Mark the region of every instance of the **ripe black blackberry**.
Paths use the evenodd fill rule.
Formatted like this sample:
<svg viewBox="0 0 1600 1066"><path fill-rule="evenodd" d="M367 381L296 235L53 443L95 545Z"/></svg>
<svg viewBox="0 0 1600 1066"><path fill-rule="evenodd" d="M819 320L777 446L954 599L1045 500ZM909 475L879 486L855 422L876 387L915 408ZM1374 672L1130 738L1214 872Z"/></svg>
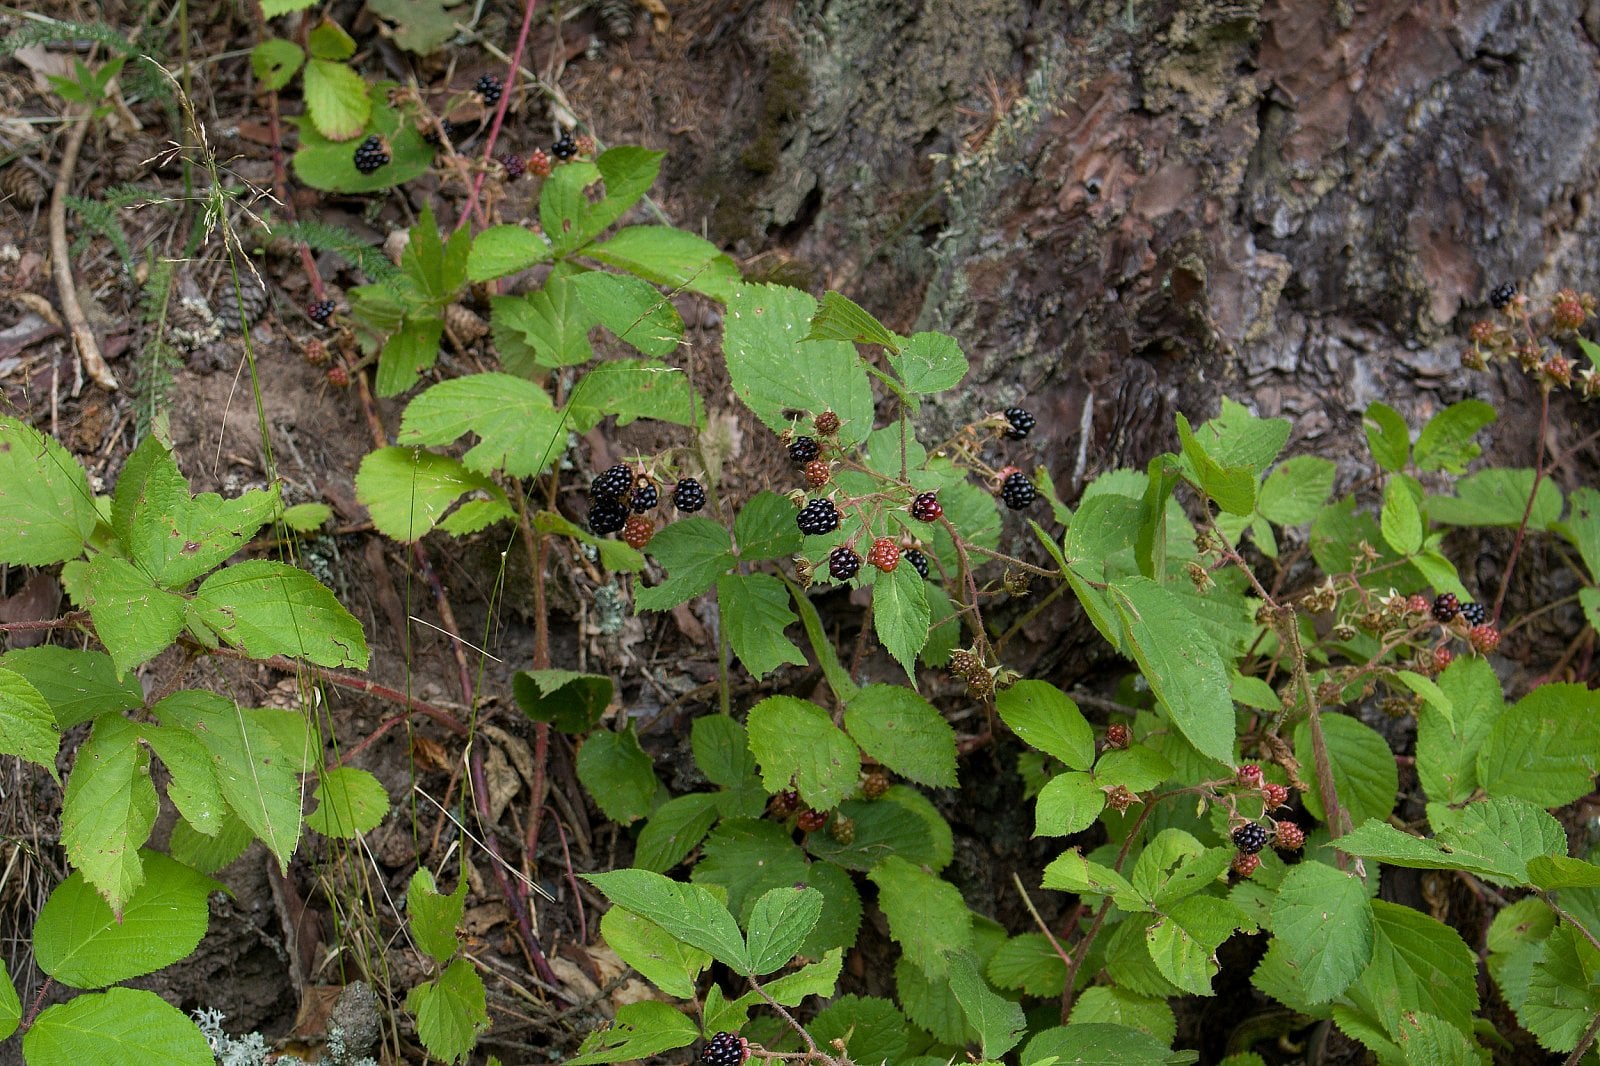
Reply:
<svg viewBox="0 0 1600 1066"><path fill-rule="evenodd" d="M913 500L909 510L912 518L925 522L932 522L938 519L943 513L942 507L938 501L936 493L931 491L918 494Z"/></svg>
<svg viewBox="0 0 1600 1066"><path fill-rule="evenodd" d="M616 499L597 495L592 504L586 520L590 529L596 535L605 535L621 531L628 521L628 510Z"/></svg>
<svg viewBox="0 0 1600 1066"><path fill-rule="evenodd" d="M422 135L425 143L436 148L442 145L444 138L448 138L453 144L457 139L457 127L448 119L441 119L436 127L430 126Z"/></svg>
<svg viewBox="0 0 1600 1066"><path fill-rule="evenodd" d="M748 1041L734 1033L728 1032L717 1032L700 1053L700 1061L707 1066L741 1066L749 1056Z"/></svg>
<svg viewBox="0 0 1600 1066"><path fill-rule="evenodd" d="M333 300L324 299L310 303L306 309L307 316L314 322L320 325L325 325L330 319L335 309L335 304Z"/></svg>
<svg viewBox="0 0 1600 1066"><path fill-rule="evenodd" d="M817 459L820 454L820 446L815 439L807 436L801 436L794 439L788 446L788 453L791 461L797 464L805 464Z"/></svg>
<svg viewBox="0 0 1600 1066"><path fill-rule="evenodd" d="M930 570L928 561L921 551L914 548L908 548L903 552L903 557L917 572L925 580L929 579Z"/></svg>
<svg viewBox="0 0 1600 1066"><path fill-rule="evenodd" d="M862 563L861 557L851 548L844 546L839 546L830 553L829 560L829 572L834 579L840 581L846 581L855 576L860 570Z"/></svg>
<svg viewBox="0 0 1600 1066"><path fill-rule="evenodd" d="M361 174L371 174L390 162L391 157L386 144L379 135L371 135L358 145L353 156L353 161L356 168Z"/></svg>
<svg viewBox="0 0 1600 1066"><path fill-rule="evenodd" d="M648 476L640 475L634 482L631 497L631 506L633 511L638 514L643 514L655 508L659 501L659 493L656 485Z"/></svg>
<svg viewBox="0 0 1600 1066"><path fill-rule="evenodd" d="M597 499L621 500L634 485L634 473L627 464L617 464L605 471L594 479L591 485L591 494Z"/></svg>
<svg viewBox="0 0 1600 1066"><path fill-rule="evenodd" d="M1514 282L1506 282L1496 287L1490 294L1489 300L1493 308L1497 310L1503 309L1510 304L1517 294L1518 288Z"/></svg>
<svg viewBox="0 0 1600 1066"><path fill-rule="evenodd" d="M696 512L703 508L706 502L706 495L704 489L697 480L690 478L679 480L673 492L673 503L677 510L687 513Z"/></svg>
<svg viewBox="0 0 1600 1066"><path fill-rule="evenodd" d="M825 498L816 498L807 503L797 515L797 526L803 534L815 536L828 534L839 528L841 515L832 501Z"/></svg>
<svg viewBox="0 0 1600 1066"><path fill-rule="evenodd" d="M558 159L565 161L570 159L577 154L577 144L569 130L563 130L553 143L551 149L551 154Z"/></svg>
<svg viewBox="0 0 1600 1066"><path fill-rule="evenodd" d="M1432 616L1439 622L1448 623L1460 613L1461 608L1457 597L1451 593L1443 593L1436 598L1431 607Z"/></svg>
<svg viewBox="0 0 1600 1066"><path fill-rule="evenodd" d="M497 74L488 73L481 76L474 85L474 89L482 98L486 106L492 107L498 103L503 91L503 82Z"/></svg>
<svg viewBox="0 0 1600 1066"><path fill-rule="evenodd" d="M1001 497L1009 509L1018 510L1028 507L1037 497L1037 491L1026 475L1020 472L1015 472L1007 476L1002 484Z"/></svg>
<svg viewBox="0 0 1600 1066"><path fill-rule="evenodd" d="M1460 605L1459 613L1462 618L1472 626L1485 625L1489 620L1488 610L1483 604L1474 602Z"/></svg>
<svg viewBox="0 0 1600 1066"><path fill-rule="evenodd" d="M1027 437L1036 424L1035 416L1025 409L1018 407L1010 407L1003 412L1009 424L1009 428L1004 432L1004 436L1009 439L1021 440Z"/></svg>
<svg viewBox="0 0 1600 1066"><path fill-rule="evenodd" d="M526 161L521 157L513 153L506 153L499 156L499 161L508 179L514 181L521 178L526 172Z"/></svg>
<svg viewBox="0 0 1600 1066"><path fill-rule="evenodd" d="M1253 855L1262 850L1268 841L1268 832L1261 826L1253 822L1240 826L1232 832L1232 841L1240 851L1248 855Z"/></svg>

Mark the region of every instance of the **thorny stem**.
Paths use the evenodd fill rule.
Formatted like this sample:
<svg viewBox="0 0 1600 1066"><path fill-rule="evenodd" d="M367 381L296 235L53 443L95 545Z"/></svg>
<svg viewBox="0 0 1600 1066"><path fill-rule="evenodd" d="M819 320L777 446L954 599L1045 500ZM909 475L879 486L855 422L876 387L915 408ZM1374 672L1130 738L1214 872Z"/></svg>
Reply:
<svg viewBox="0 0 1600 1066"><path fill-rule="evenodd" d="M1572 1053L1564 1061L1563 1066L1576 1066L1584 1057L1600 1032L1600 1014L1597 1014L1583 1034Z"/></svg>
<svg viewBox="0 0 1600 1066"><path fill-rule="evenodd" d="M1548 432L1551 388L1548 384L1541 388L1541 406L1536 445L1536 459L1533 480L1525 510L1516 532L1512 548L1507 558L1501 583L1495 602L1491 618L1491 624L1498 624L1517 561L1524 543L1527 529L1540 483L1546 473L1544 465L1546 438Z"/></svg>
<svg viewBox="0 0 1600 1066"><path fill-rule="evenodd" d="M492 153L515 87L516 79L521 67L521 58L525 49L537 0L525 0L521 27L517 41L508 64L508 74L485 141L483 152L484 167L479 170L472 185L467 203L458 219L456 229L462 229L477 210L480 194L489 169L487 165L492 159Z"/></svg>
<svg viewBox="0 0 1600 1066"><path fill-rule="evenodd" d="M820 1050L807 1030L752 977L747 979L752 989L766 1001L787 1023L800 1036L807 1046L807 1058L819 1060L831 1066L843 1066L838 1060Z"/></svg>

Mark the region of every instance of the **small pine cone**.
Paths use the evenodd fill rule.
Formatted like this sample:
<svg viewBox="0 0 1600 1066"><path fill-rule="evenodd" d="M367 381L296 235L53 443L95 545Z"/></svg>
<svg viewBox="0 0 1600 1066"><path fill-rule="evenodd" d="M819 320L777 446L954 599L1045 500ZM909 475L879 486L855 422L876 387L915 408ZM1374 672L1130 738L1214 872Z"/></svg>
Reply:
<svg viewBox="0 0 1600 1066"><path fill-rule="evenodd" d="M1138 797L1125 786L1118 785L1106 791L1106 806L1120 813L1126 811L1133 803L1138 802Z"/></svg>
<svg viewBox="0 0 1600 1066"><path fill-rule="evenodd" d="M965 679L969 679L977 673L983 672L983 666L981 661L973 652L961 649L952 652L948 661L948 668L953 675Z"/></svg>
<svg viewBox="0 0 1600 1066"><path fill-rule="evenodd" d="M1305 842L1305 833L1297 824L1290 822L1278 822L1276 826L1274 847L1280 850L1291 851L1301 850Z"/></svg>
<svg viewBox="0 0 1600 1066"><path fill-rule="evenodd" d="M794 790L787 790L775 794L769 801L768 809L773 818L779 821L785 821L800 808L800 798L798 792Z"/></svg>
<svg viewBox="0 0 1600 1066"><path fill-rule="evenodd" d="M489 333L489 326L481 317L460 303L451 303L446 307L444 316L446 325L452 335L465 344L478 340Z"/></svg>
<svg viewBox="0 0 1600 1066"><path fill-rule="evenodd" d="M21 211L30 211L44 203L49 197L49 192L42 178L20 159L0 171L0 199L6 200Z"/></svg>
<svg viewBox="0 0 1600 1066"><path fill-rule="evenodd" d="M1261 861L1259 855L1251 853L1245 853L1241 852L1235 856L1231 866L1232 870L1242 879L1249 879L1259 868Z"/></svg>
<svg viewBox="0 0 1600 1066"><path fill-rule="evenodd" d="M838 431L841 425L841 420L835 412L829 410L816 415L814 419L814 427L817 434L821 436L830 436Z"/></svg>
<svg viewBox="0 0 1600 1066"><path fill-rule="evenodd" d="M635 514L627 518L622 531L622 538L627 544L636 549L643 549L653 537L654 531L654 525L651 520L641 515Z"/></svg>
<svg viewBox="0 0 1600 1066"><path fill-rule="evenodd" d="M815 459L805 464L804 472L807 483L813 489L820 488L828 483L831 479L831 466L826 460Z"/></svg>
<svg viewBox="0 0 1600 1066"><path fill-rule="evenodd" d="M865 774L861 785L863 796L871 801L880 798L890 789L890 780L887 774L880 769L875 769Z"/></svg>
<svg viewBox="0 0 1600 1066"><path fill-rule="evenodd" d="M313 338L305 343L303 350L303 356L308 364L319 367L327 365L330 358L326 345L319 339Z"/></svg>
<svg viewBox="0 0 1600 1066"><path fill-rule="evenodd" d="M1263 774L1258 764L1243 764L1236 769L1236 781L1240 786L1251 789L1256 789L1261 787L1263 783Z"/></svg>
<svg viewBox="0 0 1600 1066"><path fill-rule="evenodd" d="M853 843L855 838L855 824L853 820L840 814L835 816L828 825L829 836L837 843L847 846Z"/></svg>
<svg viewBox="0 0 1600 1066"><path fill-rule="evenodd" d="M1441 673L1450 665L1453 659L1453 654L1449 648L1441 645L1433 649L1431 655L1431 661L1432 673L1436 674Z"/></svg>
<svg viewBox="0 0 1600 1066"><path fill-rule="evenodd" d="M820 829L825 825L828 819L828 813L811 809L807 809L799 814L797 820L797 826L802 832L810 833Z"/></svg>
<svg viewBox="0 0 1600 1066"><path fill-rule="evenodd" d="M1266 811L1271 811L1287 806L1290 794L1288 787L1277 783L1264 783L1261 789Z"/></svg>
<svg viewBox="0 0 1600 1066"><path fill-rule="evenodd" d="M1474 651L1480 654L1487 655L1496 649L1500 641L1500 633L1495 626L1488 624L1483 624L1472 627L1468 634L1468 640Z"/></svg>

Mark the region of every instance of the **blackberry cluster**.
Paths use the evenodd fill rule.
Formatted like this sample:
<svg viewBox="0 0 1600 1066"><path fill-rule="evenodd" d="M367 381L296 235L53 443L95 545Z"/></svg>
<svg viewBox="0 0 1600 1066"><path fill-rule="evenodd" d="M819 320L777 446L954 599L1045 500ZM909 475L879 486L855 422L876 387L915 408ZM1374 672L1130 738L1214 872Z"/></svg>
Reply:
<svg viewBox="0 0 1600 1066"><path fill-rule="evenodd" d="M389 163L391 159L388 149L382 138L376 135L371 135L361 142L354 151L353 161L356 168L361 174L371 174Z"/></svg>
<svg viewBox="0 0 1600 1066"><path fill-rule="evenodd" d="M1009 428L1005 431L1004 436L1009 439L1020 440L1027 437L1036 424L1035 416L1031 412L1019 407L1010 407L1003 412L1009 424Z"/></svg>
<svg viewBox="0 0 1600 1066"><path fill-rule="evenodd" d="M569 160L577 154L577 144L569 130L563 130L552 145L550 154L563 161Z"/></svg>
<svg viewBox="0 0 1600 1066"><path fill-rule="evenodd" d="M689 513L696 512L703 508L706 502L705 490L697 480L689 478L678 481L673 493L673 502L676 509L682 512Z"/></svg>
<svg viewBox="0 0 1600 1066"><path fill-rule="evenodd" d="M1456 596L1451 593L1443 593L1436 598L1431 607L1432 616L1440 623L1448 623L1460 613L1461 606Z"/></svg>
<svg viewBox="0 0 1600 1066"><path fill-rule="evenodd" d="M507 153L500 156L499 161L506 173L507 178L514 181L521 178L526 172L526 161L521 157L512 153Z"/></svg>
<svg viewBox="0 0 1600 1066"><path fill-rule="evenodd" d="M335 309L335 304L333 300L324 299L310 303L306 309L307 316L314 322L320 325L324 325L328 323Z"/></svg>
<svg viewBox="0 0 1600 1066"><path fill-rule="evenodd" d="M622 530L622 539L630 546L641 551L654 535L654 524L647 518L637 514L627 517Z"/></svg>
<svg viewBox="0 0 1600 1066"><path fill-rule="evenodd" d="M633 470L626 464L617 464L597 476L591 484L591 495L597 499L604 498L620 502L634 485Z"/></svg>
<svg viewBox="0 0 1600 1066"><path fill-rule="evenodd" d="M1240 826L1232 832L1232 841L1240 851L1248 855L1253 855L1262 850L1268 841L1268 833L1264 828L1253 822Z"/></svg>
<svg viewBox="0 0 1600 1066"><path fill-rule="evenodd" d="M474 89L483 99L486 106L492 107L498 103L503 91L503 82L497 74L487 73L480 77L474 85Z"/></svg>
<svg viewBox="0 0 1600 1066"><path fill-rule="evenodd" d="M536 149L528 158L526 162L528 171L538 178L545 178L549 176L552 169L549 157L543 149Z"/></svg>
<svg viewBox="0 0 1600 1066"><path fill-rule="evenodd" d="M441 119L437 126L428 128L423 134L423 139L426 144L436 148L441 146L444 138L448 138L452 143L457 139L457 127L448 119Z"/></svg>
<svg viewBox="0 0 1600 1066"><path fill-rule="evenodd" d="M1279 822L1276 828L1276 840L1275 847L1282 850L1293 851L1301 849L1305 842L1305 835L1302 828L1291 822Z"/></svg>
<svg viewBox="0 0 1600 1066"><path fill-rule="evenodd" d="M794 439L788 446L788 453L791 461L797 464L806 464L818 458L820 454L820 446L815 439L807 436L801 436Z"/></svg>
<svg viewBox="0 0 1600 1066"><path fill-rule="evenodd" d="M621 502L611 497L596 495L593 500L587 520L590 531L600 536L615 533L623 529L629 519L628 511Z"/></svg>
<svg viewBox="0 0 1600 1066"><path fill-rule="evenodd" d="M828 534L839 528L841 516L832 501L825 498L816 498L807 503L797 515L797 526L804 535L818 536Z"/></svg>
<svg viewBox="0 0 1600 1066"><path fill-rule="evenodd" d="M836 581L846 581L855 576L860 570L862 563L860 556L853 550L846 546L839 546L830 553L829 560L829 573Z"/></svg>
<svg viewBox="0 0 1600 1066"><path fill-rule="evenodd" d="M922 492L915 497L910 507L910 513L913 518L925 522L933 522L942 516L943 510L935 492Z"/></svg>
<svg viewBox="0 0 1600 1066"><path fill-rule="evenodd" d="M817 433L826 436L836 433L841 425L841 420L835 412L828 410L817 415L814 420L814 426Z"/></svg>
<svg viewBox="0 0 1600 1066"><path fill-rule="evenodd" d="M1476 626L1486 624L1489 620L1488 609L1481 603L1474 602L1460 605L1460 615L1469 625Z"/></svg>
<svg viewBox="0 0 1600 1066"><path fill-rule="evenodd" d="M655 508L660 500L657 485L646 476L640 475L633 483L631 498L631 508L637 514L643 514Z"/></svg>
<svg viewBox="0 0 1600 1066"><path fill-rule="evenodd" d="M1024 473L1016 472L1007 476L1002 485L1001 496L1007 507L1013 510L1020 510L1032 504L1037 497L1037 490Z"/></svg>
<svg viewBox="0 0 1600 1066"><path fill-rule="evenodd" d="M815 459L805 463L804 472L808 485L814 488L820 488L825 485L831 480L832 474L831 466L826 460Z"/></svg>
<svg viewBox="0 0 1600 1066"><path fill-rule="evenodd" d="M731 1032L718 1032L700 1052L700 1061L706 1066L742 1066L749 1054L747 1040Z"/></svg>
<svg viewBox="0 0 1600 1066"><path fill-rule="evenodd" d="M891 573L897 568L901 555L899 545L891 538L885 537L875 539L868 554L867 560L870 564L885 573Z"/></svg>
<svg viewBox="0 0 1600 1066"><path fill-rule="evenodd" d="M1510 304L1517 294L1518 288L1515 283L1507 282L1498 286L1490 292L1489 301L1494 309L1501 310Z"/></svg>
<svg viewBox="0 0 1600 1066"><path fill-rule="evenodd" d="M928 561L921 551L914 548L907 548L902 556L924 580L929 580L930 570Z"/></svg>
<svg viewBox="0 0 1600 1066"><path fill-rule="evenodd" d="M828 816L826 812L809 809L800 813L797 817L797 826L802 832L809 833L819 830L827 823Z"/></svg>

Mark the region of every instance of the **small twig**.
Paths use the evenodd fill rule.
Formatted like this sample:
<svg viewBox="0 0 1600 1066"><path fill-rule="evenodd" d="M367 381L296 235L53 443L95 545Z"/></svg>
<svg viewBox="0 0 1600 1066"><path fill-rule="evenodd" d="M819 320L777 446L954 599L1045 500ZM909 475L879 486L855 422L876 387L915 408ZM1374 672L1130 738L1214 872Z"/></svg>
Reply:
<svg viewBox="0 0 1600 1066"><path fill-rule="evenodd" d="M525 49L537 0L525 0L522 23L518 38L508 64L508 74L484 144L483 155L485 166L479 170L470 189L469 198L457 221L457 231L466 224L478 208L479 197L492 159L493 150L507 110L521 65L521 58Z"/></svg>
<svg viewBox="0 0 1600 1066"><path fill-rule="evenodd" d="M83 373L106 391L117 391L120 384L102 356L96 338L82 310L73 276L66 231L66 202L79 155L91 120L86 112L74 125L66 140L52 195L49 219L52 264L63 316L73 338L78 358L72 395L80 394Z"/></svg>
<svg viewBox="0 0 1600 1066"><path fill-rule="evenodd" d="M1573 1051L1564 1061L1563 1066L1576 1066L1584 1057L1600 1032L1600 1014L1597 1014L1588 1027Z"/></svg>
<svg viewBox="0 0 1600 1066"><path fill-rule="evenodd" d="M1551 388L1547 385L1541 389L1541 408L1536 446L1536 460L1533 480L1527 504L1516 532L1512 548L1507 558L1501 583L1490 619L1491 624L1498 625L1516 563L1522 549L1539 485L1546 472L1544 467L1546 437L1548 432Z"/></svg>

